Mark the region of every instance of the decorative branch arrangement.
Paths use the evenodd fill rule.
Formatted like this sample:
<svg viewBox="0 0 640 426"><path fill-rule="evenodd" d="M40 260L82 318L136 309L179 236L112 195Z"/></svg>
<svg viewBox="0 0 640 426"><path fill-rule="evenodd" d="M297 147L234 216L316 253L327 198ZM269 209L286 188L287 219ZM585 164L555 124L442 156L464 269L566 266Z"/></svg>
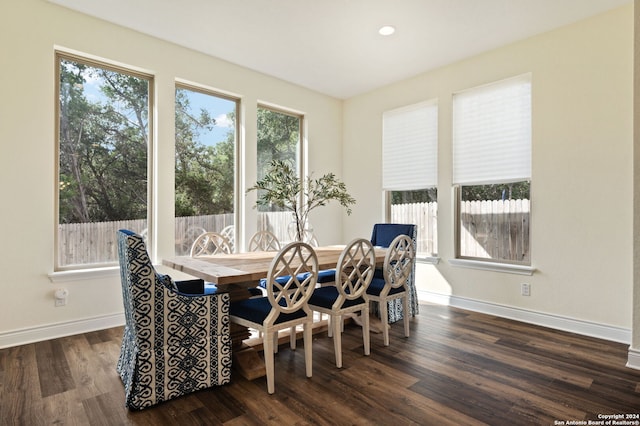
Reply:
<svg viewBox="0 0 640 426"><path fill-rule="evenodd" d="M357 201L348 193L345 184L332 173L326 174L315 180L311 175L305 179L298 177L296 171L286 162L279 160L275 160L270 163L267 175L246 191L261 190L256 204L267 206L272 204L292 212L296 228L296 237L298 241L303 241L304 230L310 211L317 207L326 205L330 201L335 200L346 209L348 216L352 211L350 207Z"/></svg>

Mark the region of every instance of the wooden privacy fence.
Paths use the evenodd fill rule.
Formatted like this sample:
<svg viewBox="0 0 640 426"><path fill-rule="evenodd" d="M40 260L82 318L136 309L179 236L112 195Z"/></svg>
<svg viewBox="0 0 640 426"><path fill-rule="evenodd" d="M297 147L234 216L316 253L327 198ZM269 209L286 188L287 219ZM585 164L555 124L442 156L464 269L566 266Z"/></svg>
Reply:
<svg viewBox="0 0 640 426"><path fill-rule="evenodd" d="M62 224L58 225L58 265L63 266L111 262L115 262L118 260L116 232L120 229L128 229L141 234L146 228L146 220L135 220L85 223Z"/></svg>
<svg viewBox="0 0 640 426"><path fill-rule="evenodd" d="M530 261L529 238L530 200L495 200L493 201L470 201L462 202L460 216L461 224L460 233L461 255L467 257L491 258L526 262ZM59 225L58 231L59 249L59 265L64 266L93 263L118 262L116 233L118 229L128 229L146 236L146 220L131 220L107 222ZM419 254L436 255L438 246L437 221L437 202L391 205L391 222L400 223L413 223L417 225L417 250ZM188 254L192 243L199 234L205 231L219 232L224 228L233 224L234 214L224 214L175 218L176 255ZM288 229L292 221L291 212L259 212L257 230L265 229L274 233L281 242L291 240Z"/></svg>
<svg viewBox="0 0 640 426"><path fill-rule="evenodd" d="M417 247L416 249L419 254L434 255L437 253L437 202L424 203L400 204L391 206L391 217L390 222L395 223L400 223L415 224L417 228Z"/></svg>
<svg viewBox="0 0 640 426"><path fill-rule="evenodd" d="M63 266L100 263L112 263L118 261L117 244L117 230L122 229L128 229L140 234L146 238L147 228L147 221L144 219L134 220L85 223L63 224L58 226L58 265ZM226 227L234 223L234 214L221 214L219 215L209 215L185 217L179 217L175 219L175 233L176 255L185 255L189 253L192 244L197 236L206 231L219 232ZM258 213L258 229L266 229L275 233L282 242L288 240L287 228L291 220L291 212L277 212L273 213Z"/></svg>
<svg viewBox="0 0 640 426"><path fill-rule="evenodd" d="M460 244L461 255L466 257L493 258L497 259L528 262L530 258L529 247L529 234L530 204L529 200L491 200L487 201L465 201L461 203L460 221L462 226L460 230L461 235ZM417 225L417 253L431 255L437 253L437 202L391 205L391 222L400 223L413 223Z"/></svg>
<svg viewBox="0 0 640 426"><path fill-rule="evenodd" d="M470 257L491 258L523 262L530 262L529 240L530 200L506 200L468 201L462 202L460 216L461 223L460 250L462 256Z"/></svg>

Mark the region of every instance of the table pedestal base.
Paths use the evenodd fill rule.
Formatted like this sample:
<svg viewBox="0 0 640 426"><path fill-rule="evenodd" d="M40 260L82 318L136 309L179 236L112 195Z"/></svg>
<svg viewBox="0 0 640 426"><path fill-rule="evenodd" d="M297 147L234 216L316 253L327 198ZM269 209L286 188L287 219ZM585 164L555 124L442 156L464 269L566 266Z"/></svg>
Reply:
<svg viewBox="0 0 640 426"><path fill-rule="evenodd" d="M265 364L258 351L251 347L245 346L233 352L233 366L242 376L248 380L253 380L260 377L264 377L266 374L266 369Z"/></svg>

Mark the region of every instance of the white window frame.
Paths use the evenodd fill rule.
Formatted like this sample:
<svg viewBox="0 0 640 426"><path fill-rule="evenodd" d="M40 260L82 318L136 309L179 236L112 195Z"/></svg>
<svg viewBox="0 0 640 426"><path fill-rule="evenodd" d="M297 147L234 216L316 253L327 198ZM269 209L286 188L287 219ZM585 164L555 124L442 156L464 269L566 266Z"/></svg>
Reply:
<svg viewBox="0 0 640 426"><path fill-rule="evenodd" d="M148 131L147 166L147 230L153 230L155 221L154 201L155 185L154 171L155 153L154 114L153 110L155 91L154 75L138 70L131 66L116 64L107 60L93 58L80 54L58 49L55 53L55 91L57 100L60 93L60 66L62 60L77 62L88 66L100 68L140 78L148 81ZM61 265L59 261L60 252L58 231L59 221L59 206L60 148L60 104L56 101L55 112L55 155L54 180L55 184L54 229L54 270L48 277L54 282L66 279L83 279L93 276L111 275L112 271L117 270L118 261L107 262ZM154 237L153 232L148 232L148 248L151 258L154 258L153 246L152 242Z"/></svg>
<svg viewBox="0 0 640 426"><path fill-rule="evenodd" d="M236 237L242 237L242 232L240 232L241 216L241 210L239 193L241 195L240 178L242 171L241 166L243 163L241 157L241 128L240 124L242 120L241 113L242 109L241 98L223 93L218 90L182 80L176 80L174 90L180 89L192 91L226 100L235 103L234 144L234 198L233 205L234 225L233 223L234 249L237 251L240 247L235 244Z"/></svg>
<svg viewBox="0 0 640 426"><path fill-rule="evenodd" d="M256 116L257 121L257 113L260 109L296 118L299 124L299 130L298 143L296 157L297 164L296 166L298 175L304 179L306 179L307 173L306 142L306 135L305 131L306 123L306 118L304 113L296 111L272 104L264 102L257 103ZM278 239L282 242L286 241L291 237L287 235L286 229L282 235L277 235ZM258 171L258 156L257 137L256 139L256 161L255 165L256 169L256 176ZM304 203L303 195L301 192L299 202L300 204ZM259 132L258 128L258 124L256 121L256 134Z"/></svg>
<svg viewBox="0 0 640 426"><path fill-rule="evenodd" d="M433 188L437 191L438 177L438 120L439 108L438 99L431 99L421 102L404 106L383 112L382 117L382 163L383 187L385 203L385 219L388 223L391 219L391 191L420 191ZM437 253L421 254L418 259L432 263L438 263ZM432 231L437 234L437 229Z"/></svg>
<svg viewBox="0 0 640 426"><path fill-rule="evenodd" d="M528 262L515 262L503 259L467 257L461 255L461 224L460 215L462 186L485 185L521 181L531 181L532 117L532 74L528 73L455 93L453 99L453 179L455 259L449 260L452 265L457 266L530 275L535 270L531 266L531 256ZM504 116L498 120L494 119L500 114ZM502 161L506 158L510 158L511 162ZM510 128L507 123L514 123Z"/></svg>

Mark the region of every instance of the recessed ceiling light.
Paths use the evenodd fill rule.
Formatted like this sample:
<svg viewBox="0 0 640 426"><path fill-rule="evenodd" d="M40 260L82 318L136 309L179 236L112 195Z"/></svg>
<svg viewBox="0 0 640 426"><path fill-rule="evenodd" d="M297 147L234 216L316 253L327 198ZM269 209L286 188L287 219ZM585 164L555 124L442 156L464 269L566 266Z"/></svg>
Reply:
<svg viewBox="0 0 640 426"><path fill-rule="evenodd" d="M392 35L395 31L395 27L389 25L385 25L380 28L378 32L379 32L380 35L387 36Z"/></svg>

